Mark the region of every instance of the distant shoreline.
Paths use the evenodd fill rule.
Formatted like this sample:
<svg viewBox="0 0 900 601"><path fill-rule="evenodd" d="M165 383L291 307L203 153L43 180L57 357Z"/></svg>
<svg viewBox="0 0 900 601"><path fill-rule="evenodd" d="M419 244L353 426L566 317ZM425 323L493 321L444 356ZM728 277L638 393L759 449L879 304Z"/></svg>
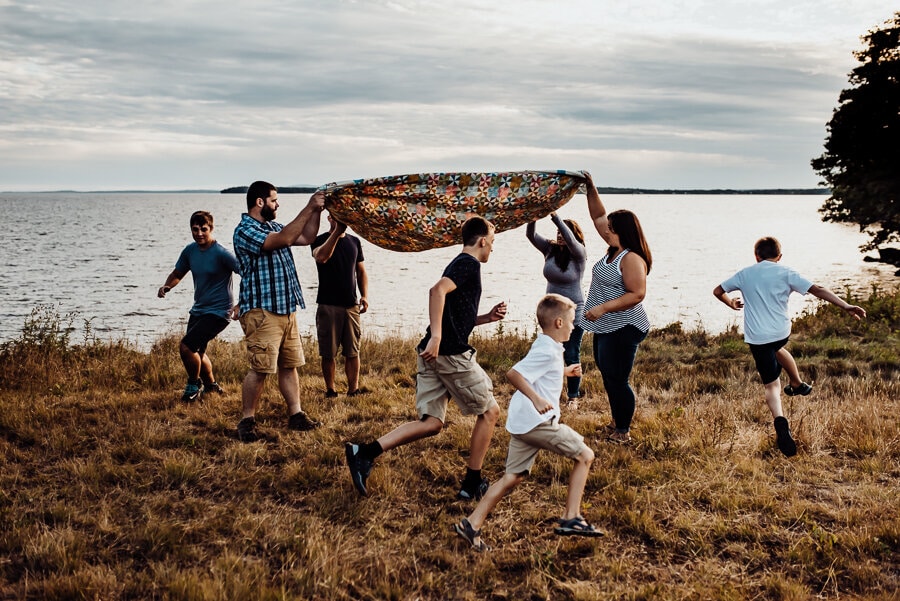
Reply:
<svg viewBox="0 0 900 601"><path fill-rule="evenodd" d="M658 189L603 187L598 187L598 193L603 194L646 194L669 195L827 195L831 193L831 189L823 188L810 188L798 189L786 188L752 189ZM294 193L312 193L316 191L317 187L300 186L296 187L279 187L279 192L287 194ZM221 194L245 194L248 188L244 186L222 189Z"/></svg>

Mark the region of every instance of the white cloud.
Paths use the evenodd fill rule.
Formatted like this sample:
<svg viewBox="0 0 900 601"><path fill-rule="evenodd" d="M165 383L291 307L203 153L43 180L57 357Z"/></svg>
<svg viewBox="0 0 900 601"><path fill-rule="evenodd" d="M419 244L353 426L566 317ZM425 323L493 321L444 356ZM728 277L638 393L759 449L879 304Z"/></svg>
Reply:
<svg viewBox="0 0 900 601"><path fill-rule="evenodd" d="M656 187L724 187L813 186L817 180L807 163L821 151L825 124L852 67L858 37L890 16L880 2L857 0L792 3L759 0L749 4L700 0L622 3L588 0L496 2L412 0L366 1L160 2L135 6L110 3L0 0L0 188L217 187L240 184L235 175L265 170L272 179L292 184L431 169L592 168L591 160L614 165L608 185ZM108 160L113 160L122 175L113 185Z"/></svg>

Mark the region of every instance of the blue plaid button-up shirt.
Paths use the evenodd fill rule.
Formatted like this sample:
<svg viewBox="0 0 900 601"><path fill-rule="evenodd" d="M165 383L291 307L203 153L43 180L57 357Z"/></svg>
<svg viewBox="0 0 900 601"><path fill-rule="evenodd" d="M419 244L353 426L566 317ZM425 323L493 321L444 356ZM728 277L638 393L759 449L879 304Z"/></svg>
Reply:
<svg viewBox="0 0 900 601"><path fill-rule="evenodd" d="M284 225L273 221L260 222L244 212L240 223L235 229L233 237L233 246L240 265L241 277L239 301L241 315L254 308L260 308L277 314L286 315L296 311L297 305L305 309L305 305L297 274L291 247L285 247L269 252L263 251L263 245L269 233L282 231Z"/></svg>

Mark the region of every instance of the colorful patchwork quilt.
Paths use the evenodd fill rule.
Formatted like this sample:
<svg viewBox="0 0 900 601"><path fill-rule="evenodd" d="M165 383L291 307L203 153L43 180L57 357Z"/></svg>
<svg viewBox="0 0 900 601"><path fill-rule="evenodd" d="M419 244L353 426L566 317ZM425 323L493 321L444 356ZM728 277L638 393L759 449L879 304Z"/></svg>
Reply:
<svg viewBox="0 0 900 601"><path fill-rule="evenodd" d="M325 206L334 218L348 225L356 233L374 244L390 250L410 252L461 244L460 226L470 216L479 215L489 220L499 232L515 228L546 216L570 200L585 180L580 172L558 171L522 171L503 173L428 173L391 176L334 183L323 186L326 196Z"/></svg>

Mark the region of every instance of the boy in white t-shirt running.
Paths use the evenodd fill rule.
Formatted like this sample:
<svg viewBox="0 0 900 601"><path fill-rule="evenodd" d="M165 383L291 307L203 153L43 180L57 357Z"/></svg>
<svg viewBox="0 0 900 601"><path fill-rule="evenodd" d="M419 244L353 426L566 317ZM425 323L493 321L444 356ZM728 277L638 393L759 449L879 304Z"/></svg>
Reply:
<svg viewBox="0 0 900 601"><path fill-rule="evenodd" d="M583 493L594 454L584 442L583 437L568 426L559 423L561 394L564 377L581 376L581 363L565 366L563 343L568 340L574 328L575 304L568 298L552 293L543 297L537 306L537 319L542 330L526 355L506 373L507 378L517 389L510 401L506 426L511 435L505 475L490 487L472 513L454 525L454 530L478 551L486 551L490 549L480 538L480 529L488 515L500 500L527 476L540 448L574 459L575 464L571 474L565 511L554 532L559 535L599 536L603 534L579 515Z"/></svg>
<svg viewBox="0 0 900 601"><path fill-rule="evenodd" d="M791 435L789 425L782 412L779 377L782 367L787 373L790 383L783 388L787 396L811 394L812 386L802 381L796 363L791 355L784 347L791 333L791 322L788 312L788 300L791 293L809 294L834 304L852 315L858 320L867 316L863 308L845 302L828 289L812 283L792 269L778 264L782 256L780 243L774 237L764 237L757 241L754 248L756 264L743 269L717 286L713 292L714 296L734 310L744 309L744 340L749 346L765 388L765 399L774 419L777 444L783 454L790 457L796 454L796 445ZM728 293L739 289L744 298L730 298Z"/></svg>

